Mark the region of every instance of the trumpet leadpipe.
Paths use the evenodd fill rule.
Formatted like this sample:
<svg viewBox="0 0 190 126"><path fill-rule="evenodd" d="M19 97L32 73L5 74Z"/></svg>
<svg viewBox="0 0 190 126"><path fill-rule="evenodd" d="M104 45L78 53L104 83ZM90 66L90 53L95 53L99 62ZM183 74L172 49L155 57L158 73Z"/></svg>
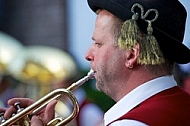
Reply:
<svg viewBox="0 0 190 126"><path fill-rule="evenodd" d="M83 84L90 79L93 79L94 77L94 71L92 69L88 72L87 76L86 76L82 78L76 82L72 84L70 84L72 85L68 87L67 90L73 91L74 90Z"/></svg>

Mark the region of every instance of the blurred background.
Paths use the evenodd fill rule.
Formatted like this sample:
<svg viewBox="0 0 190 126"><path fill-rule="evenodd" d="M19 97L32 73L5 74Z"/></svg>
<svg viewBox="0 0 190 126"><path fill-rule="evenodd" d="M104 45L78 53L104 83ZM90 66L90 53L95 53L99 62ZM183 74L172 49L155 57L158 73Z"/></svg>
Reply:
<svg viewBox="0 0 190 126"><path fill-rule="evenodd" d="M88 7L86 0L0 0L0 86L0 106L6 106L6 101L12 97L29 97L36 100L55 88L66 87L85 75L89 71L90 67L89 63L84 59L85 53L92 42L91 38L94 26L94 23L96 16ZM92 80L88 82L93 84L86 84L81 88L85 98L86 98L99 107L103 113L115 103L102 93L96 90ZM190 81L183 81L190 76L190 64L182 65L176 64L176 75L179 82L179 85L188 91L189 87L184 84L190 85ZM190 48L190 5L188 0L180 0L186 8L188 12L188 17L185 34L184 44Z"/></svg>
<svg viewBox="0 0 190 126"><path fill-rule="evenodd" d="M19 0L0 0L0 107L6 107L8 99L15 97L28 97L37 100L51 91L57 88L65 88L72 84L72 83L85 76L90 69L89 62L86 61L84 56L87 49L91 43L91 37L94 25L95 15L88 7L86 0L80 1L76 0ZM103 114L114 102L104 94L96 90L93 79L74 92L75 95L79 103L81 110L78 117L69 125L76 126L88 126L90 121L92 126L96 126L100 125L103 117ZM67 116L71 113L72 109L71 101L66 98L62 98L57 104L55 109L56 111L56 115Z"/></svg>

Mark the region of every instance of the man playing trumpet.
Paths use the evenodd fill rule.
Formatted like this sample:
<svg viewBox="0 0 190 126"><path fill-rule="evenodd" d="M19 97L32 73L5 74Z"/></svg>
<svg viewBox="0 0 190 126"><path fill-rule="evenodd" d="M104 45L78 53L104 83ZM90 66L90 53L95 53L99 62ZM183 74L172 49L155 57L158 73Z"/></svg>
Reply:
<svg viewBox="0 0 190 126"><path fill-rule="evenodd" d="M190 62L190 50L182 44L184 34L186 18L186 12L184 8L178 0L113 0L88 0L89 6L97 15L94 32L92 37L93 43L86 53L86 59L91 62L91 68L95 71L96 87L116 101L117 103L105 113L104 120L104 126L124 126L128 125L137 126L145 126L149 125L154 126L190 126L190 96L188 94L178 87L173 75L173 67L174 63L186 64ZM37 126L46 125L49 120L53 117L53 108L56 101L48 105L43 113L32 117L31 124ZM12 106L14 102L19 101L23 107L26 107L32 103L32 101L28 99L13 99L8 102ZM13 107L11 107L5 112L5 116L8 118L13 111Z"/></svg>

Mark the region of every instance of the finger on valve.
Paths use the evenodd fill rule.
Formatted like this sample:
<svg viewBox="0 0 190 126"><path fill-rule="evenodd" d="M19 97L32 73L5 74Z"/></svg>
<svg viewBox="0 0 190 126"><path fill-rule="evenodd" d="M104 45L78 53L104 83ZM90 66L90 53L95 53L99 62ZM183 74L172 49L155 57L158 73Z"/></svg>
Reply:
<svg viewBox="0 0 190 126"><path fill-rule="evenodd" d="M4 111L4 116L5 118L9 118L14 114L19 113L17 112L22 110L22 108L25 108L33 103L34 103L33 100L26 98L13 98L9 100L8 99L8 104L10 107L5 110L7 111Z"/></svg>
<svg viewBox="0 0 190 126"><path fill-rule="evenodd" d="M20 103L21 107L25 107L24 108L34 103L35 102L31 99L27 98L11 98L13 99L9 99L8 102L9 105L14 106L15 103L18 102Z"/></svg>

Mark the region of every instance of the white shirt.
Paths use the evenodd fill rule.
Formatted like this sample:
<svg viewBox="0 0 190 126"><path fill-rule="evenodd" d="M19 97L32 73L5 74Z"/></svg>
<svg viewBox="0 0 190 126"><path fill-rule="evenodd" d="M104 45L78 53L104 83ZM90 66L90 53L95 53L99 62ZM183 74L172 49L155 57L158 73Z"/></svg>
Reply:
<svg viewBox="0 0 190 126"><path fill-rule="evenodd" d="M139 86L133 90L125 96L112 107L105 113L104 118L104 125L108 125L108 124L122 116L128 112L142 102L155 94L156 94L162 91L173 87L177 85L176 81L175 81L173 76L162 76L164 77L160 77L147 82ZM126 119L124 120L120 120L115 122L108 126L146 126L148 125L141 122L134 120L130 120Z"/></svg>

